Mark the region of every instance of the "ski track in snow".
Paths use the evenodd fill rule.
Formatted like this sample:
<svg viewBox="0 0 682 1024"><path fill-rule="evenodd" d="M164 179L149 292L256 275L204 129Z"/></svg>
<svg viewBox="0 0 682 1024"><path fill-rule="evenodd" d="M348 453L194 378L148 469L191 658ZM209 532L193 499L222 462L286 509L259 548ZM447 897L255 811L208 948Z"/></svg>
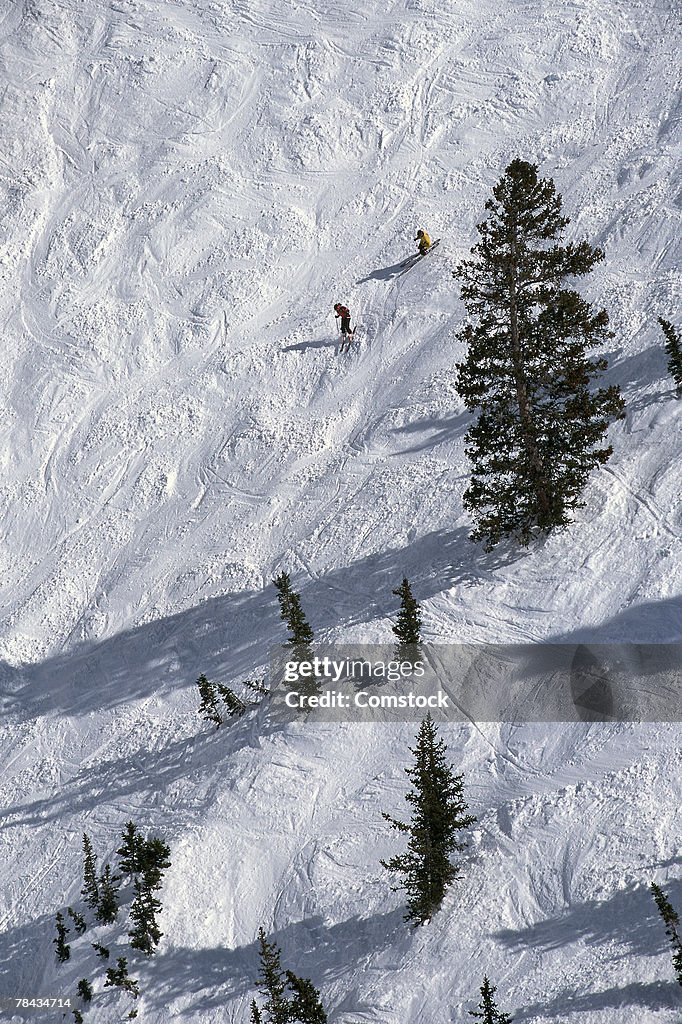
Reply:
<svg viewBox="0 0 682 1024"><path fill-rule="evenodd" d="M663 932L645 887L656 877L680 908L680 737L678 725L449 725L444 732L477 818L466 875L428 929L408 933L379 859L396 851L380 813L404 814L404 766L415 726L269 726L258 713L215 733L198 723L193 682L201 671L228 681L251 676L281 634L269 580L289 567L319 637L384 641L396 610L391 590L406 574L423 604L428 637L445 642L680 642L680 422L655 317L676 318L680 291L680 33L676 7L662 0L448 3L438 0L362 4L187 0L161 5L145 0L9 0L0 10L0 274L2 443L0 493L1 878L0 994L70 993L86 971L91 932L73 942L73 960L56 970L51 945L54 913L78 898L82 831L107 860L130 816L163 834L174 851L163 899L161 954L139 967L145 1021L245 1021L253 993L257 928L263 923L283 949L284 963L320 985L333 1023L463 1020L487 971L516 1024L677 1022L680 1008ZM467 542L465 433L470 420L453 390L462 308L449 271L474 242L486 195L508 161L519 154L556 179L574 235L604 246L607 256L586 289L613 317L608 378L624 388L628 417L611 430L614 456L591 481L573 527L523 553L503 546L490 556ZM347 356L339 356L333 302L346 301L363 329ZM402 272L418 224L444 240L431 257Z"/></svg>

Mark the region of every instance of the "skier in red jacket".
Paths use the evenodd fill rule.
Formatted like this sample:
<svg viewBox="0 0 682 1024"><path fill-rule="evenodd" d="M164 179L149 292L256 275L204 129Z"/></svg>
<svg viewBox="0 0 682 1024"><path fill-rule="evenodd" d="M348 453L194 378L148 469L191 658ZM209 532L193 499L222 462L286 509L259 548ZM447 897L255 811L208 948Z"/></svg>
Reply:
<svg viewBox="0 0 682 1024"><path fill-rule="evenodd" d="M349 348L352 339L354 335L355 331L350 328L351 315L349 309L337 302L334 306L337 321L341 317L341 332L342 336L341 351L344 351L344 347Z"/></svg>

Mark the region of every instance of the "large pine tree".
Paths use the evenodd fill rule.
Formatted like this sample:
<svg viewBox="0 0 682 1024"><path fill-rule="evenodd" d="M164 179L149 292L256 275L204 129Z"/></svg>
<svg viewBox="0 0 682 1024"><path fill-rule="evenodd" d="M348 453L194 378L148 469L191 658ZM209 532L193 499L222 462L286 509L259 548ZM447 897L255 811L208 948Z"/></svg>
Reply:
<svg viewBox="0 0 682 1024"><path fill-rule="evenodd" d="M494 994L496 991L496 987L492 986L487 976L484 976L483 984L480 990L482 999L479 1005L479 1009L467 1011L470 1015L481 1020L483 1024L513 1024L511 1016L499 1010L494 999Z"/></svg>
<svg viewBox="0 0 682 1024"><path fill-rule="evenodd" d="M413 809L410 824L399 821L386 814L382 815L394 828L409 836L407 852L380 863L390 871L402 875L402 880L395 888L405 889L408 895L405 919L417 925L427 922L439 908L449 886L460 877L461 871L451 860L452 855L462 851L467 844L460 840L460 833L475 822L475 816L465 814L468 806L463 798L463 775L455 775L445 758L447 748L437 734L436 726L429 714L421 724L414 749L410 748L415 760L413 766L405 770L414 788L405 797Z"/></svg>
<svg viewBox="0 0 682 1024"><path fill-rule="evenodd" d="M605 310L595 311L569 284L569 279L589 273L605 254L586 242L560 244L568 221L561 213L562 202L551 179L539 179L536 165L517 159L510 164L485 205L490 217L477 227L482 239L471 251L475 259L463 261L453 273L461 283L461 295L471 319L458 336L467 346L466 360L458 366L457 389L467 408L479 416L467 434L467 452L472 463L472 481L463 499L477 521L471 539L483 540L488 551L506 535L526 546L536 533L546 533L570 523L569 512L582 506L581 495L593 467L605 463L613 450L604 441L609 422L623 416L623 402L617 387L595 388L592 381L607 367L605 358L588 358L588 349L603 344L611 335Z"/></svg>

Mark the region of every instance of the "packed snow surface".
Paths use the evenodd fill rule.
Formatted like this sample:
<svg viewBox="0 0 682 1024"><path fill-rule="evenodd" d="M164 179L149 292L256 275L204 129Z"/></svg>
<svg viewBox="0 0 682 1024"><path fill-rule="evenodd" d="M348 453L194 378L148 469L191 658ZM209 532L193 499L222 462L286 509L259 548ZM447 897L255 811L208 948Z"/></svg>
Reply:
<svg viewBox="0 0 682 1024"><path fill-rule="evenodd" d="M135 966L145 1023L246 1021L257 968L255 934L261 924L282 948L284 964L318 984L333 1024L466 1021L486 972L516 1024L678 1022L682 1016L665 935L646 887L657 879L682 913L680 725L445 725L442 730L478 821L460 882L430 926L409 932L380 860L400 847L380 812L402 816L414 724L274 725L259 713L216 731L198 719L195 680L200 672L229 683L253 674L283 635L270 579L287 568L319 638L385 642L397 606L391 591L406 575L423 606L426 638L443 642L682 641L680 585L680 420L656 316L680 322L680 11L674 0L411 0L337 4L336 0L4 0L0 5L0 376L2 545L0 549L1 881L0 996L73 995L79 978L104 973L86 935L73 941L71 962L54 966L53 915L80 898L80 836L87 830L103 861L113 856L122 824L131 817L171 843L159 955ZM603 246L607 255L585 290L612 318L607 380L622 386L628 416L610 430L615 455L593 478L572 528L524 551L503 544L491 555L467 541L465 432L471 421L455 392L456 332L465 314L450 270L474 242L489 190L515 156L535 162L563 194L571 237ZM350 354L340 357L332 305L347 303L361 327ZM419 226L442 240L437 252L403 274ZM96 1024L121 1019L102 995Z"/></svg>

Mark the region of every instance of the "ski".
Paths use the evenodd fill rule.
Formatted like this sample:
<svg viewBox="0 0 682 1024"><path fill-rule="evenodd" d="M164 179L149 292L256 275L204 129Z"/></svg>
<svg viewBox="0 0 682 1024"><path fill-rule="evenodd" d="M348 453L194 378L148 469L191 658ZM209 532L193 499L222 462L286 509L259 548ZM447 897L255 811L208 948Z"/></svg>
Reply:
<svg viewBox="0 0 682 1024"><path fill-rule="evenodd" d="M356 324L352 335L349 337L342 338L339 349L340 353L348 352L357 334L358 330L362 331L362 327L360 325Z"/></svg>
<svg viewBox="0 0 682 1024"><path fill-rule="evenodd" d="M425 254L414 254L401 264L401 268L409 268L430 254L438 245L441 240L439 237L431 245Z"/></svg>

